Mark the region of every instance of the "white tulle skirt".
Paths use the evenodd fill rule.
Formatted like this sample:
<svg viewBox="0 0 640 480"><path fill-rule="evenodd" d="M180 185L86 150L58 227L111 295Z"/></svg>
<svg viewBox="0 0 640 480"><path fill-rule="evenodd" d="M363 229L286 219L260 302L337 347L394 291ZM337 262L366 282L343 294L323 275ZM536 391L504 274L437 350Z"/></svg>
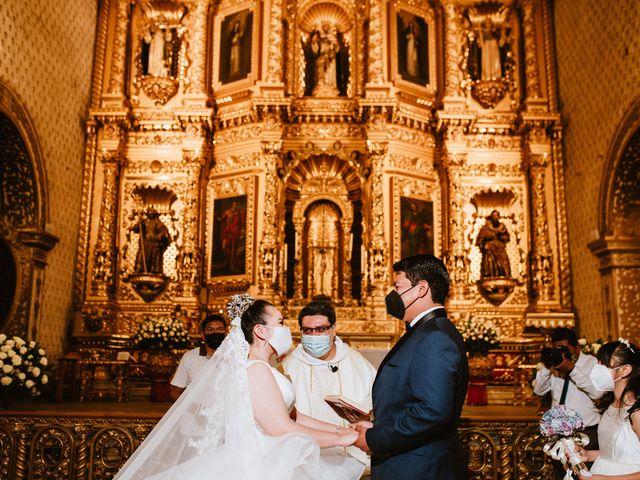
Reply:
<svg viewBox="0 0 640 480"><path fill-rule="evenodd" d="M631 464L627 464L615 461L608 460L600 456L595 461L590 470L593 474L612 475L622 475L640 472L640 458L638 458L638 463Z"/></svg>
<svg viewBox="0 0 640 480"><path fill-rule="evenodd" d="M244 480L252 479L271 480L358 480L364 471L364 465L349 455L340 453L333 449L321 450L311 438L304 435L296 434L274 437L260 434L260 452L232 451L225 445L212 448L202 454L148 478L150 480Z"/></svg>

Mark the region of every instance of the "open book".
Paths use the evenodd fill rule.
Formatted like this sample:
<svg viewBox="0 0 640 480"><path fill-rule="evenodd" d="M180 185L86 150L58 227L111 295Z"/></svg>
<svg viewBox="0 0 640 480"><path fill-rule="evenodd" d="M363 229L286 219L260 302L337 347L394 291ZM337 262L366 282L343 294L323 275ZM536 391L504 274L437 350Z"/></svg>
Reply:
<svg viewBox="0 0 640 480"><path fill-rule="evenodd" d="M371 411L362 405L346 397L338 395L331 395L324 398L324 399L335 412L342 418L352 423L362 420L371 420Z"/></svg>

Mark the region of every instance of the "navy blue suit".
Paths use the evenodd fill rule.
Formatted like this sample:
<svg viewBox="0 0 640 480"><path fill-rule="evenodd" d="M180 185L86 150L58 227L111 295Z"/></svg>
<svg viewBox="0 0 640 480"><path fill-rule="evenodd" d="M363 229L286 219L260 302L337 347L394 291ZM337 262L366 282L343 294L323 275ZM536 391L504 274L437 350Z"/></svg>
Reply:
<svg viewBox="0 0 640 480"><path fill-rule="evenodd" d="M468 478L466 456L457 433L457 427L467 391L468 375L467 357L462 337L447 317L443 307L428 313L403 335L382 362L373 385L373 401L374 427L366 431L366 440L372 452L372 480L459 480Z"/></svg>

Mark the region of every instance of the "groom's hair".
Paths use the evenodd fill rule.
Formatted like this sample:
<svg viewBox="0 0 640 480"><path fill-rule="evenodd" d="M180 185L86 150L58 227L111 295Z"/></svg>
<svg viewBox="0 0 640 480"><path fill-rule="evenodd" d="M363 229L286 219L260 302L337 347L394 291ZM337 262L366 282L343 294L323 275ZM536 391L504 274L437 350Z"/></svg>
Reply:
<svg viewBox="0 0 640 480"><path fill-rule="evenodd" d="M433 302L439 304L444 304L449 292L449 275L445 265L441 260L433 255L427 254L418 254L403 259L393 265L394 272L404 272L406 276L410 281L412 286L416 285L419 281L423 280L428 283Z"/></svg>
<svg viewBox="0 0 640 480"><path fill-rule="evenodd" d="M298 316L298 320L299 326L302 326L302 317L308 316L321 315L327 317L330 325L334 325L336 321L336 317L334 308L329 302L323 301L313 301L304 307L300 312Z"/></svg>

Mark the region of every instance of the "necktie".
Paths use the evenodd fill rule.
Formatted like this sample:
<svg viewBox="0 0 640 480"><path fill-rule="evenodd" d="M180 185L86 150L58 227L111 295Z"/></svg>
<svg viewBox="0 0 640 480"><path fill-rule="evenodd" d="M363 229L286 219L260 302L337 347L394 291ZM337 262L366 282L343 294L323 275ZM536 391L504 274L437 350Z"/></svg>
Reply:
<svg viewBox="0 0 640 480"><path fill-rule="evenodd" d="M566 377L565 377L562 391L561 396L559 403L559 405L564 405L565 403L568 390L568 387L570 382L570 378L568 373Z"/></svg>

